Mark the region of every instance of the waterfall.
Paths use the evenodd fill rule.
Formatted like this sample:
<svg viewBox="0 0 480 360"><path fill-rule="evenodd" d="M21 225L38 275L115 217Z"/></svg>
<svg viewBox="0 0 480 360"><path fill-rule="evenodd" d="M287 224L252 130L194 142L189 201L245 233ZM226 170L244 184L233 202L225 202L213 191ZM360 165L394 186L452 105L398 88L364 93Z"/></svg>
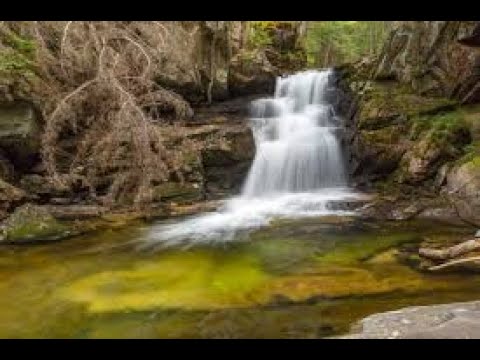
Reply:
<svg viewBox="0 0 480 360"><path fill-rule="evenodd" d="M207 242L220 243L237 239L249 230L268 225L273 218L288 218L342 214L347 212L330 209L329 202L347 200L356 197L348 188L345 168L339 136L342 130L343 120L337 116L328 96L331 85L332 70L323 71L306 71L282 78L278 78L274 97L256 100L251 105L251 118L249 119L256 145L256 154L240 195L226 201L223 207L214 212L192 217L184 221L168 225L162 224L154 226L147 241L161 246L176 245L190 245Z"/></svg>
<svg viewBox="0 0 480 360"><path fill-rule="evenodd" d="M328 103L325 95L328 88L331 70L321 72L308 71L277 80L275 98L258 100L252 104L252 115L251 122L257 149L255 158L243 190L243 196L252 197L266 196L277 193L302 192L330 187L347 186L340 144L337 134L342 124L340 119L336 117L332 105Z"/></svg>

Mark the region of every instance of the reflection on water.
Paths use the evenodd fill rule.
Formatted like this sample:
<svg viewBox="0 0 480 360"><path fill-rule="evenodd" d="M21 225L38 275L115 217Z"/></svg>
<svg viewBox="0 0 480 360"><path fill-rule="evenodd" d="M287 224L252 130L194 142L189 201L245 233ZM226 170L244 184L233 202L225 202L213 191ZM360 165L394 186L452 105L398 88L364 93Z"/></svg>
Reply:
<svg viewBox="0 0 480 360"><path fill-rule="evenodd" d="M419 273L398 262L395 254L398 247L417 242L424 236L458 236L472 230L425 223L369 224L345 217L325 217L300 220L283 220L266 229L255 232L248 241L210 246L199 246L184 250L172 248L155 252L137 250L137 241L148 235L149 227L137 227L107 232L40 246L0 247L0 338L38 337L113 338L213 338L317 338L347 331L352 322L371 313L412 305L475 299L480 289L480 280L474 276Z"/></svg>

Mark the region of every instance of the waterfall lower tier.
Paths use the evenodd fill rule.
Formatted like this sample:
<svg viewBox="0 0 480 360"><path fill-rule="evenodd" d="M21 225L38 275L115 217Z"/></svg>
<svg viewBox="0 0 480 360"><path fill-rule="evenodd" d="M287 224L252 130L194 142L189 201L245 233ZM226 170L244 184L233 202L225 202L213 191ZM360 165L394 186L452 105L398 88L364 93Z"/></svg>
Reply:
<svg viewBox="0 0 480 360"><path fill-rule="evenodd" d="M328 99L332 71L307 71L278 79L274 98L260 99L252 103L250 123L256 143L256 154L242 191L241 195L226 201L223 207L215 212L194 217L179 223L168 225L159 225L152 230L150 241L164 245L172 245L232 241L240 232L267 225L274 218L288 218L352 213L333 208L328 205L334 202L354 200L357 196L349 190L343 157L340 138L344 125L342 119L338 117Z"/></svg>

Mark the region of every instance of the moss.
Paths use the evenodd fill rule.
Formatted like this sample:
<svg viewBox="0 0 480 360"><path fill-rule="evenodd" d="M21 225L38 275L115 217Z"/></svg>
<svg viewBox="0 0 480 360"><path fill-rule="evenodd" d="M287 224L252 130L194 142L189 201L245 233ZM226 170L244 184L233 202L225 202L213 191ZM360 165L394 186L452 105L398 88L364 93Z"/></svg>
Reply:
<svg viewBox="0 0 480 360"><path fill-rule="evenodd" d="M199 184L193 183L187 183L183 184L178 182L167 182L156 186L154 189L154 198L159 199L173 201L184 201L197 200L201 199L202 195L202 188Z"/></svg>
<svg viewBox="0 0 480 360"><path fill-rule="evenodd" d="M146 261L137 263L133 268L114 271L107 271L91 275L77 281L61 290L61 296L72 301L86 303L90 312L97 313L140 310L155 308L219 309L234 306L248 306L253 304L246 294L267 280L269 276L261 270L257 261L247 254L239 254L217 253L202 249L193 251L165 253L154 261Z"/></svg>
<svg viewBox="0 0 480 360"><path fill-rule="evenodd" d="M21 76L30 77L34 75L35 44L32 39L25 38L13 33L3 35L3 41L8 47L1 50L0 53L0 74L3 74L7 76Z"/></svg>
<svg viewBox="0 0 480 360"><path fill-rule="evenodd" d="M371 235L363 237L359 237L352 241L346 241L336 244L335 250L318 256L317 258L321 263L338 264L352 264L352 263L365 261L377 254L392 248L400 244L405 243L419 241L420 239L417 234L413 233L394 234L396 233L382 236L378 236L373 239Z"/></svg>
<svg viewBox="0 0 480 360"><path fill-rule="evenodd" d="M400 84L396 82L385 82L381 83L375 82L367 90L361 106L359 125L360 129L376 129L399 121L406 120L412 117L422 115L431 115L443 111L455 109L456 102L450 99L429 97L421 96L414 93L408 86Z"/></svg>
<svg viewBox="0 0 480 360"><path fill-rule="evenodd" d="M425 116L417 116L411 119L412 128L411 129L410 138L415 141L423 132L428 131L432 140L440 142L446 140L452 140L452 136L459 132L468 132L468 126L461 111L453 111L451 112L443 112L435 115Z"/></svg>
<svg viewBox="0 0 480 360"><path fill-rule="evenodd" d="M68 225L57 220L51 215L44 208L27 204L17 209L6 222L4 233L6 242L26 242L35 241L56 240L68 236L72 234L72 229Z"/></svg>
<svg viewBox="0 0 480 360"><path fill-rule="evenodd" d="M475 168L479 168L480 166L480 141L476 141L464 147L465 154L460 158L456 161L456 165L460 166L468 163L471 167Z"/></svg>

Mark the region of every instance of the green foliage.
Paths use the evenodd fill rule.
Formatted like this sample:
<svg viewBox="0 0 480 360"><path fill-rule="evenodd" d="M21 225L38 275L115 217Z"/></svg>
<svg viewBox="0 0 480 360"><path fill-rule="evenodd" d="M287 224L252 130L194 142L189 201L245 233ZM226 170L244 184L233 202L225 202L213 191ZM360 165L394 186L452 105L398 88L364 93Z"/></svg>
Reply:
<svg viewBox="0 0 480 360"><path fill-rule="evenodd" d="M307 32L306 44L309 64L317 66L327 66L344 62L349 62L354 61L365 55L374 55L381 49L387 33L388 27L387 22L373 21L322 21L320 22L311 22Z"/></svg>
<svg viewBox="0 0 480 360"><path fill-rule="evenodd" d="M463 116L459 111L452 111L454 112L442 113L437 115L423 116L419 116L412 119L412 128L410 136L411 140L417 140L421 133L429 130L432 138L440 140L449 138L450 134L463 130L467 130L467 125Z"/></svg>
<svg viewBox="0 0 480 360"><path fill-rule="evenodd" d="M1 41L5 47L0 50L0 74L11 77L20 76L28 77L33 75L34 73L35 44L33 40L21 37L13 33L6 34L8 35L3 35Z"/></svg>
<svg viewBox="0 0 480 360"><path fill-rule="evenodd" d="M251 29L248 40L249 42L249 46L253 48L261 48L266 47L272 44L272 39L270 35L270 30L274 25L274 21L251 21Z"/></svg>

